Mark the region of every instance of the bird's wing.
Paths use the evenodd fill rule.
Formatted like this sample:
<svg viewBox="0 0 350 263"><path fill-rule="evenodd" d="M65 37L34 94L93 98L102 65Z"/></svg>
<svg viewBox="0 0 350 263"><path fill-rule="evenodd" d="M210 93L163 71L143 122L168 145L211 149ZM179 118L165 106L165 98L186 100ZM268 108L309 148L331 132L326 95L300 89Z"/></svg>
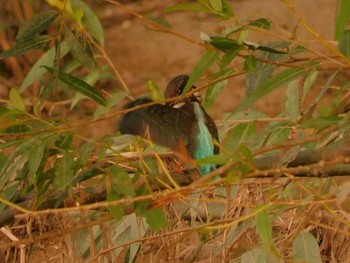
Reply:
<svg viewBox="0 0 350 263"><path fill-rule="evenodd" d="M187 147L189 143L189 136L191 133L191 125L185 125L193 123L192 117L182 110L175 109L169 105L156 104L151 106L133 111L125 114L120 124L120 131L124 134L128 134L139 135L150 139L155 143L170 148L174 150L178 150L179 145L183 144ZM138 99L126 105L125 108L129 108L144 104L153 101L149 99Z"/></svg>

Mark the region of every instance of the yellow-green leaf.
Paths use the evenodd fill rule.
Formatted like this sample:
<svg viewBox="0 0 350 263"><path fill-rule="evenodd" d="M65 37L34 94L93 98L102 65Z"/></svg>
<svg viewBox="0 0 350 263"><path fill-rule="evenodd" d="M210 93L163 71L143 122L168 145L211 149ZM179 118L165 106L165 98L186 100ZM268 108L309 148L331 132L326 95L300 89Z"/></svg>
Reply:
<svg viewBox="0 0 350 263"><path fill-rule="evenodd" d="M12 88L9 95L11 106L12 106L17 109L23 111L25 111L25 105L22 99L20 94L16 88Z"/></svg>

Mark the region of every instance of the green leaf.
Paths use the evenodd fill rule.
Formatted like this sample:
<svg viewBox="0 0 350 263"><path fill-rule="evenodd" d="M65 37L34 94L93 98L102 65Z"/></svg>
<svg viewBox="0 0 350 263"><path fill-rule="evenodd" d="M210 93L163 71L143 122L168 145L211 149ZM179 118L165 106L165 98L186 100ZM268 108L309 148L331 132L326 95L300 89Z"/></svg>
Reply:
<svg viewBox="0 0 350 263"><path fill-rule="evenodd" d="M220 69L222 70L229 65L232 61L238 54L240 52L241 48L235 50L231 50L229 51L221 58L220 63Z"/></svg>
<svg viewBox="0 0 350 263"><path fill-rule="evenodd" d="M224 80L211 85L209 87L207 90L204 101L203 105L206 110L208 110L213 104L215 100L220 94L222 90L227 84L228 80Z"/></svg>
<svg viewBox="0 0 350 263"><path fill-rule="evenodd" d="M340 71L336 71L335 73L331 75L323 87L321 91L318 95L310 105L308 109L303 113L302 118L304 120L306 120L311 117L315 109L319 103L321 99L330 86L333 81L333 80L338 73Z"/></svg>
<svg viewBox="0 0 350 263"><path fill-rule="evenodd" d="M244 65L244 70L247 72L252 72L256 70L257 64L257 60L255 56L253 55L248 55L245 60Z"/></svg>
<svg viewBox="0 0 350 263"><path fill-rule="evenodd" d="M301 231L297 236L293 243L293 261L296 262L320 263L322 262L322 260L320 254L320 250L317 241L313 235L308 232L304 231Z"/></svg>
<svg viewBox="0 0 350 263"><path fill-rule="evenodd" d="M257 231L259 235L261 241L264 246L269 249L269 248L273 247L272 230L271 220L265 208L264 210L257 215L255 219L256 219L256 225Z"/></svg>
<svg viewBox="0 0 350 263"><path fill-rule="evenodd" d="M267 29L270 29L271 25L270 21L265 18L260 18L256 20L249 23L248 25L252 26L259 27Z"/></svg>
<svg viewBox="0 0 350 263"><path fill-rule="evenodd" d="M33 144L31 149L30 150L29 158L28 163L29 161L29 167L28 165L29 170L28 177L32 177L35 176L38 169L42 161L46 147L46 142L45 140L41 140L34 143Z"/></svg>
<svg viewBox="0 0 350 263"><path fill-rule="evenodd" d="M9 97L10 99L10 104L15 108L22 111L25 111L25 106L20 94L16 88L12 88L10 91Z"/></svg>
<svg viewBox="0 0 350 263"><path fill-rule="evenodd" d="M134 197L136 194L134 189L134 185L132 181L132 179L127 172L123 169L119 167L115 166L111 166L108 170L111 176L110 176L112 183L111 187L113 190L115 192L121 196L126 197Z"/></svg>
<svg viewBox="0 0 350 263"><path fill-rule="evenodd" d="M304 101L306 95L310 90L315 82L319 74L319 72L315 70L312 70L307 76L304 82L303 87L303 98L302 100Z"/></svg>
<svg viewBox="0 0 350 263"><path fill-rule="evenodd" d="M272 74L276 67L275 65L262 62L257 62L256 70L253 72L248 73L247 82L246 80L247 86L246 95L249 96L255 90L259 88ZM272 53L264 51L259 51L257 55L258 58L275 61L283 61L286 56L285 54L280 54ZM289 46L291 44L288 42L283 41L281 42L273 42L269 44L269 47L276 48L285 48Z"/></svg>
<svg viewBox="0 0 350 263"><path fill-rule="evenodd" d="M63 135L59 137L57 141L55 142L55 146L62 149L67 150L71 149L72 148L73 136L72 134L66 134L68 135Z"/></svg>
<svg viewBox="0 0 350 263"><path fill-rule="evenodd" d="M125 212L124 205L120 204L121 205L109 205L108 208L110 212L115 219L119 221L124 216ZM121 195L112 190L108 192L107 197L107 201L116 201L121 199L122 197Z"/></svg>
<svg viewBox="0 0 350 263"><path fill-rule="evenodd" d="M246 123L241 123L230 129L223 141L222 143L225 147L231 151L233 151L237 150L240 145L244 143L245 144L249 143L249 142L253 141L256 135L256 127L254 122L250 122Z"/></svg>
<svg viewBox="0 0 350 263"><path fill-rule="evenodd" d="M89 73L82 77L82 80L91 86L94 86L100 78L102 78L101 72L98 66L95 70L91 70ZM73 109L76 104L81 100L85 98L85 96L84 95L80 93L76 93L72 101L70 109ZM65 68L64 70L66 71L67 69ZM105 109L105 107L102 108Z"/></svg>
<svg viewBox="0 0 350 263"><path fill-rule="evenodd" d="M33 140L29 139L24 141L20 144L13 150L11 152L7 157L6 162L3 163L0 167L0 189L4 186L12 175L8 170L11 165L13 164L13 168L17 168L13 171L20 170L23 165L26 160L27 162L27 157L29 153L29 150L32 146Z"/></svg>
<svg viewBox="0 0 350 263"><path fill-rule="evenodd" d="M340 40L347 25L349 21L350 15L350 0L341 0L337 2L339 3L338 7L338 13L336 19L335 38L336 40Z"/></svg>
<svg viewBox="0 0 350 263"><path fill-rule="evenodd" d="M299 93L297 83L296 81L291 81L288 85L288 87L286 93L286 99L285 106L286 112L292 122L297 122L299 115L300 117L299 104Z"/></svg>
<svg viewBox="0 0 350 263"><path fill-rule="evenodd" d="M26 23L19 31L16 37L16 43L22 43L32 39L47 29L60 13L58 11L54 10L48 10L32 17L32 19L27 22Z"/></svg>
<svg viewBox="0 0 350 263"><path fill-rule="evenodd" d="M228 51L232 51L239 52L242 48L244 46L237 41L233 39L224 37L219 37L215 36L210 38L210 44L216 48L227 52Z"/></svg>
<svg viewBox="0 0 350 263"><path fill-rule="evenodd" d="M41 66L45 65L51 67L53 67L56 54L56 48L55 46L47 51L37 60L28 73L22 83L19 90L22 92L25 90L36 81L40 80L43 74L44 75L47 71ZM61 41L58 46L57 49L60 50L59 54L61 59L65 55L69 52L69 48L66 42L67 41Z"/></svg>
<svg viewBox="0 0 350 263"><path fill-rule="evenodd" d="M219 55L217 52L211 50L207 50L207 51L200 60L193 71L183 91L183 94L190 90L190 89L194 84L207 69L216 61Z"/></svg>
<svg viewBox="0 0 350 263"><path fill-rule="evenodd" d="M59 80L66 84L67 85L71 88L87 96L100 104L104 106L108 106L106 101L100 92L96 90L91 86L82 80L71 75L66 73L60 72L58 72L57 76ZM55 75L55 72L53 68L46 66L41 66L43 67L49 72L53 75Z"/></svg>
<svg viewBox="0 0 350 263"><path fill-rule="evenodd" d="M237 111L249 107L255 102L259 99L271 92L275 90L285 84L305 74L305 70L301 68L291 68L285 70L281 72L275 76L267 80L259 87L250 94L236 110ZM317 63L308 63L309 68L317 65Z"/></svg>
<svg viewBox="0 0 350 263"><path fill-rule="evenodd" d="M337 125L342 119L342 117L334 116L325 117L321 116L319 116L317 117L308 119L308 120L302 123L301 127L306 129L309 128L314 128L319 130L323 129L332 125Z"/></svg>
<svg viewBox="0 0 350 263"><path fill-rule="evenodd" d="M340 51L347 57L350 58L350 31L348 28L343 34L340 40L339 47Z"/></svg>
<svg viewBox="0 0 350 263"><path fill-rule="evenodd" d="M84 36L78 32L67 27L66 27L64 32L65 38L69 47L71 52L75 58L77 60L84 66L91 68L95 68L96 67L96 63L94 59L93 53L91 45L87 39Z"/></svg>
<svg viewBox="0 0 350 263"><path fill-rule="evenodd" d="M267 46L263 46L253 42L249 41L243 41L243 44L248 47L249 50L260 50L272 53L279 54L287 54L287 52L281 51Z"/></svg>
<svg viewBox="0 0 350 263"><path fill-rule="evenodd" d="M142 214L146 219L147 222L153 230L157 231L157 232L161 230L162 228L167 226L168 224L168 223L165 212L164 211L162 208L157 208L159 209L155 209L147 210L143 211Z"/></svg>
<svg viewBox="0 0 350 263"><path fill-rule="evenodd" d="M26 133L30 131L30 129L28 125L13 125L5 129L5 132L9 134L22 134Z"/></svg>
<svg viewBox="0 0 350 263"><path fill-rule="evenodd" d="M199 159L196 159L197 163L199 166L211 164L221 165L225 164L233 159L232 154L221 154L219 155L214 155Z"/></svg>
<svg viewBox="0 0 350 263"><path fill-rule="evenodd" d="M105 37L103 28L100 22L100 21L96 15L92 10L88 4L81 0L71 0L71 3L74 9L79 9L83 10L84 14L82 21L86 26L91 33L93 37L97 40L100 45L103 46L105 41Z"/></svg>
<svg viewBox="0 0 350 263"><path fill-rule="evenodd" d="M68 151L65 151L62 157L63 158L58 158L55 163L54 170L54 183L58 188L62 189L67 187L72 186L72 184L74 176L74 162L75 164L73 152L72 153L69 149Z"/></svg>
<svg viewBox="0 0 350 263"><path fill-rule="evenodd" d="M23 42L15 43L15 45L9 49L1 53L0 54L0 59L8 58L9 57L22 55L31 49L42 49L46 47L51 38L50 36L44 36L46 35L42 36L38 36L25 42Z"/></svg>

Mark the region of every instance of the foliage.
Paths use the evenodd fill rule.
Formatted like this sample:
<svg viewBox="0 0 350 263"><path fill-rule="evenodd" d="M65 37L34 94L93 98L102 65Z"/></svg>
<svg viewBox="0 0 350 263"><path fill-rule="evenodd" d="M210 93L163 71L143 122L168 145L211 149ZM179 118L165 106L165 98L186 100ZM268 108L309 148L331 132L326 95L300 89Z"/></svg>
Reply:
<svg viewBox="0 0 350 263"><path fill-rule="evenodd" d="M334 220L349 226L349 221L336 213L329 203L341 205L348 197L348 190L334 181L317 178L298 180L297 175L308 174L311 168L324 173L339 164L348 165L349 159L343 158L335 159L329 149L329 158L297 167L287 167L304 150L312 149L321 150L326 146L331 149L340 144L346 145L349 134L349 85L335 80L342 70L347 69L349 62L349 31L344 28L349 19L348 1L339 1L335 38L340 41L339 50L318 36L319 43L328 49L322 56L292 33L281 40L258 43L251 41L246 32L269 34L274 25L267 17L241 22L232 20L236 13L228 0L199 0L195 3L183 3L168 7L166 11L191 11L204 12L229 21L230 26L211 36L202 33L203 55L194 69L187 84L187 90L206 75L211 76L210 84L199 89L207 88L204 103L205 109L210 109L230 79L243 74L246 78L246 97L234 111L227 113L220 128L221 154L197 162L222 164L220 170L184 186L174 178L162 156L163 152L147 140L118 134L101 138L86 138L78 132L90 124L123 113L121 99L132 96L128 89L108 91L98 88L98 84L107 79L121 79L104 50L104 32L101 23L90 7L83 0L59 1L51 0L49 9L34 16L19 31L14 45L0 54L0 60L21 56L36 49L44 50L19 85L11 88L5 104L0 107L1 130L0 161L0 213L13 207L28 215L70 212L71 219L96 223L87 229L76 229L74 237L82 255L87 258L93 255L89 238L93 240L95 248L99 251L107 247L106 240L111 242L110 246L117 246L113 254L116 258L126 252L125 261L132 262L138 257L142 242L172 235L178 243L194 231L201 237L191 256L194 261L202 247L219 237L222 243L215 252L217 256L236 258L239 262L282 262L292 259L296 262L321 262L324 251L320 250L322 239L313 232L305 230L325 227L318 217L321 211L327 211ZM271 93L285 87L285 109L275 119L255 109L255 104ZM45 112L44 105L48 103L55 105L64 104L67 112L78 112L86 101L94 101L94 115L82 114L83 121L73 122L64 113L53 116ZM255 244L238 256L230 250L245 232L258 237ZM80 195L96 193L100 185L104 186L107 202L81 205ZM218 203L226 205L220 212L211 212L212 204L207 204L209 189ZM268 169L257 168L256 158L273 158ZM160 101L164 100L156 83L148 82L154 96ZM168 33L173 31L143 17L150 26ZM262 179L261 185L251 181L252 177L273 177L267 185ZM310 104L307 99L317 85L323 85ZM322 104L322 100L330 89L337 90L330 95L331 104ZM16 206L23 199L32 199L30 207ZM110 221L108 236L98 225ZM59 209L67 200L74 200L77 205ZM319 77L326 70L332 73L324 83ZM170 205L180 200L188 206L183 209ZM336 196L329 194L330 184L341 192ZM199 212L205 204L209 213L203 215ZM265 119L270 121L262 127L258 122ZM47 207L47 203L54 195L54 203ZM185 227L181 218L188 220L189 227ZM106 162L109 157L114 152L113 162ZM291 225L277 225L285 220ZM127 155L131 151L135 152L131 159ZM309 30L305 21L299 23ZM35 86L41 88L35 95ZM220 171L224 177L217 178ZM58 208L49 211L44 208Z"/></svg>

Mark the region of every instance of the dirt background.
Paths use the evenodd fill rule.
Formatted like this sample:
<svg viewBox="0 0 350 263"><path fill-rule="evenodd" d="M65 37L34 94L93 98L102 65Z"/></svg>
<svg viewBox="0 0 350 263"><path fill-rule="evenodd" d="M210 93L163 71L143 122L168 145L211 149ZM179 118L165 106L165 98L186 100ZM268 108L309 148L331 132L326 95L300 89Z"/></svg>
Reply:
<svg viewBox="0 0 350 263"><path fill-rule="evenodd" d="M145 26L139 19L127 14L122 10L112 5L108 5L103 8L100 15L105 26L106 40L106 50L129 88L137 95L147 92L147 81L154 80L159 86L164 88L169 80L178 74L191 73L205 50L201 47L169 34L152 31ZM293 1L296 8L295 15L283 1L277 0L260 1L252 0L236 0L230 1L236 16L234 21L223 21L209 14L185 11L167 13L164 9L177 1L142 1L130 4L130 8L138 11L143 15L151 19L160 18L165 20L171 25L171 29L196 41L201 41L199 32L203 32L210 36L219 35L222 30L232 27L236 21L248 21L263 17L269 19L272 23L271 32L281 35L292 32L298 23L299 17L303 17L313 30L329 41L334 39L335 18L337 5L337 1L317 0ZM232 111L244 98L245 90L245 75L230 80L209 112L216 120L222 118L223 113ZM281 111L284 106L284 99L275 99L284 97L284 90L278 90L257 103L258 109L272 116ZM300 25L297 28L297 38L311 43L316 39ZM257 42L261 41L278 40L278 38L259 33L250 33L248 39ZM239 69L243 67L243 60L237 57L232 64ZM207 76L213 72L206 72ZM205 76L202 83L206 83Z"/></svg>

